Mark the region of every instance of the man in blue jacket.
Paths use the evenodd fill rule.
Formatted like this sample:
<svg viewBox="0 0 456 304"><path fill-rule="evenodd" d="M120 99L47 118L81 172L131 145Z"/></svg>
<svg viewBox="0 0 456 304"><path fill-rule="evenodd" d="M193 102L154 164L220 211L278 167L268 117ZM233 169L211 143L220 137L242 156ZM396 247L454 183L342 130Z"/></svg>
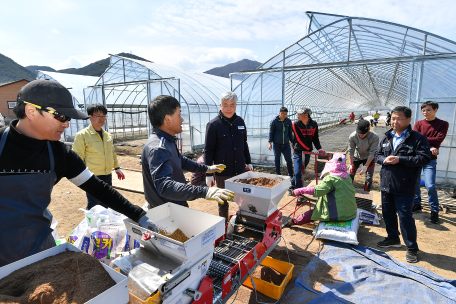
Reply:
<svg viewBox="0 0 456 304"><path fill-rule="evenodd" d="M247 132L245 123L243 119L235 113L236 111L237 95L233 92L226 92L221 95L220 100L220 105L221 109L218 115L207 124L205 142L205 165L210 166L214 164L224 164L227 168L222 172L216 172L215 177L216 187L225 188L225 180L245 172L246 168L251 171L253 170L249 149L247 142ZM226 204L219 204L219 215L223 217L227 220L229 206ZM206 180L206 185L210 187L215 184L213 175L207 175Z"/></svg>
<svg viewBox="0 0 456 304"><path fill-rule="evenodd" d="M141 156L144 188L145 198L148 203L150 208L161 205L167 202L171 202L188 207L187 200L193 200L199 198L205 198L211 200L217 200L221 205L226 200L231 200L234 196L233 192L225 189L196 186L187 184L182 170L193 172L221 172L226 167L223 165L215 165L207 166L191 160L179 153L177 148L175 135L182 132L182 124L183 120L180 109L180 104L173 96L161 95L151 101L148 107L149 118L153 127L152 133L144 147Z"/></svg>
<svg viewBox="0 0 456 304"><path fill-rule="evenodd" d="M430 147L426 137L415 131L413 131L410 125L412 112L410 108L403 106L398 106L392 110L391 123L392 129L386 132L376 152L376 162L382 165L380 173L381 181L380 185L382 204L382 212L386 226L387 236L383 241L376 243L380 247L401 247L398 228L397 215L399 216L400 226L403 240L407 248L406 261L410 263L414 263L418 262L418 257L417 232L415 223L412 212L414 197L417 187L418 176L421 171L421 167L429 163L431 156Z"/></svg>
<svg viewBox="0 0 456 304"><path fill-rule="evenodd" d="M280 160L282 153L284 157L287 164L288 175L290 176L290 181L293 177L293 165L291 157L291 150L290 143L292 139L292 124L291 120L287 118L288 113L288 109L285 107L281 107L279 114L275 119L271 121L270 125L269 136L269 150L274 149L275 164L276 174L280 176Z"/></svg>

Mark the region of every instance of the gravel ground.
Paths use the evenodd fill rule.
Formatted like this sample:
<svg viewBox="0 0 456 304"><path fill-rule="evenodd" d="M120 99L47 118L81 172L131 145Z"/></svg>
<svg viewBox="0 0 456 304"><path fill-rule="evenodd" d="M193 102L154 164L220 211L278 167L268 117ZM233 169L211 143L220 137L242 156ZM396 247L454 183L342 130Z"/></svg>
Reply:
<svg viewBox="0 0 456 304"><path fill-rule="evenodd" d="M356 124L346 124L344 125L339 125L320 131L319 134L320 142L323 150L333 152L342 152L346 150L348 146L348 140L349 136L352 132L356 130Z"/></svg>

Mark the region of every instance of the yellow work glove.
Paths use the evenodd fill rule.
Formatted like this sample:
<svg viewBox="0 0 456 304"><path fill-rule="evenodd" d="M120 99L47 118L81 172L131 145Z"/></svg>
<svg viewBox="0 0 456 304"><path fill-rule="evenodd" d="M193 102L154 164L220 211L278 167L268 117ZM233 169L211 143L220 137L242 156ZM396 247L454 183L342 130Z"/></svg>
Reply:
<svg viewBox="0 0 456 304"><path fill-rule="evenodd" d="M223 164L215 164L217 165L208 166L208 171L207 169L206 173L213 173L215 172L220 173L227 167Z"/></svg>
<svg viewBox="0 0 456 304"><path fill-rule="evenodd" d="M219 204L223 205L225 202L223 201L228 201L234 198L234 192L230 191L230 190L218 188L217 187L213 187L208 189L208 191L206 195L206 199L211 200L216 200Z"/></svg>

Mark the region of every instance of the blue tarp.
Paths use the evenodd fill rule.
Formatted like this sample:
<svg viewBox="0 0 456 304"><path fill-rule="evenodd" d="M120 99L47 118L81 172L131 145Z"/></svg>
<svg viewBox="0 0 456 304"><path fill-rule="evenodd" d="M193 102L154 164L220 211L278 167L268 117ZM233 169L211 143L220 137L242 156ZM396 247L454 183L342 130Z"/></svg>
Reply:
<svg viewBox="0 0 456 304"><path fill-rule="evenodd" d="M334 242L326 244L323 250L315 256L295 281L294 286L282 299L282 303L392 303L396 304L407 303L456 303L456 280L450 280L417 266L397 261L387 253L363 246L352 246L345 244Z"/></svg>

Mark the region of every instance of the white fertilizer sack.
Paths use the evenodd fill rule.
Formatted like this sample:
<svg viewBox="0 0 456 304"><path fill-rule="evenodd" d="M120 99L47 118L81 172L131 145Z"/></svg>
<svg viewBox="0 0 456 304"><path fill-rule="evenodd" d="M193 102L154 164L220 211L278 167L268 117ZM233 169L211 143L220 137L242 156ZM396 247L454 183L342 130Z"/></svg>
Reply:
<svg viewBox="0 0 456 304"><path fill-rule="evenodd" d="M367 211L360 209L358 209L360 223L363 223L375 225L380 225L380 217L376 214L371 213Z"/></svg>
<svg viewBox="0 0 456 304"><path fill-rule="evenodd" d="M353 220L341 222L320 222L319 224L313 232L316 239L325 239L332 240L355 245L358 245L357 234L359 226L359 211L357 215Z"/></svg>

